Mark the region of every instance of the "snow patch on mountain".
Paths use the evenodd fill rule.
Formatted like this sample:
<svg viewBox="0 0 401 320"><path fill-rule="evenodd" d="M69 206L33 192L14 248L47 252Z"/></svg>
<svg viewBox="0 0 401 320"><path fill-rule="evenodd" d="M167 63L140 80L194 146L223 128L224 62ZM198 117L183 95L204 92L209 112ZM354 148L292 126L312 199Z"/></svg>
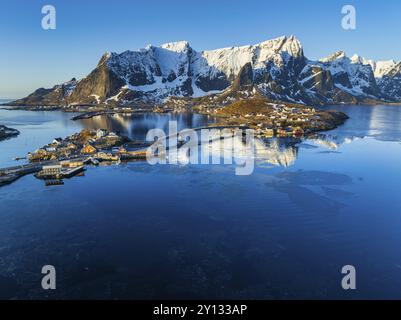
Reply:
<svg viewBox="0 0 401 320"><path fill-rule="evenodd" d="M363 58L356 54L354 54L351 58L351 59L354 63L358 63L366 65L370 65L374 73L375 78L381 78L386 74L397 64L396 61L392 60L380 61L376 61Z"/></svg>
<svg viewBox="0 0 401 320"><path fill-rule="evenodd" d="M228 78L232 78L236 76L244 65L248 63L252 63L254 69L265 68L268 61L272 61L276 67L280 68L284 66L288 56L299 58L303 55L303 51L300 41L293 36L287 37L283 36L275 39L266 41L258 44L238 47L233 47L201 52L202 54L208 64L227 75ZM281 53L286 53L286 55Z"/></svg>

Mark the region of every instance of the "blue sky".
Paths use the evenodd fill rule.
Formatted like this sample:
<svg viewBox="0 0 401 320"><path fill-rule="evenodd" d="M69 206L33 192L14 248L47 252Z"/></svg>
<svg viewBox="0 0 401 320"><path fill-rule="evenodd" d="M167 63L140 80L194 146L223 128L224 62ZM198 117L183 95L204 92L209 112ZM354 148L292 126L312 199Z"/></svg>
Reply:
<svg viewBox="0 0 401 320"><path fill-rule="evenodd" d="M1 0L0 8L0 98L15 98L24 96L39 87L49 87L68 80L73 77L81 78L94 68L102 54L107 51L120 52L129 49L138 49L150 43L157 45L166 42L182 40L188 40L194 49L199 50L258 43L265 40L283 35L295 34L302 42L306 56L310 58L320 58L340 49L346 51L349 56L356 53L371 59L392 59L401 60L401 0L363 0L357 1L319 0L288 0L284 1L270 0L205 0L201 1L179 0L116 0L112 1L98 0L49 0L45 1L29 0ZM357 12L357 29L353 31L346 31L341 28L341 7L346 4L355 5ZM47 4L55 5L57 12L57 30L44 31L41 27L41 7Z"/></svg>

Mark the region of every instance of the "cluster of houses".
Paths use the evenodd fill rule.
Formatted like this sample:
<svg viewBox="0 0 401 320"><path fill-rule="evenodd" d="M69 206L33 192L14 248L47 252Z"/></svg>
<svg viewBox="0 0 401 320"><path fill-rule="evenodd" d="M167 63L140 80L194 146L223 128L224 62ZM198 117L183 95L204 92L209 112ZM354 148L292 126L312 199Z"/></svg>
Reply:
<svg viewBox="0 0 401 320"><path fill-rule="evenodd" d="M128 144L129 139L107 130L100 129L96 130L89 130L85 129L80 132L72 135L64 139L60 138L56 138L50 143L32 153L28 153L28 159L30 163L18 169L18 173L6 172L3 178L0 170L0 185L12 182L24 174L34 173L36 178L45 180L46 185L56 185L63 184L63 179L72 177L83 173L86 165L90 164L97 165L104 161L109 162L119 162L125 160L141 160L145 159L147 154L146 149L137 149L129 152L124 146Z"/></svg>
<svg viewBox="0 0 401 320"><path fill-rule="evenodd" d="M153 112L161 113L170 112L186 112L190 111L193 104L190 100L190 99L179 97L169 97L164 100L164 101L163 105L153 108Z"/></svg>
<svg viewBox="0 0 401 320"><path fill-rule="evenodd" d="M164 107L160 106L156 106L153 110L154 113L166 113L176 111L172 108Z"/></svg>
<svg viewBox="0 0 401 320"><path fill-rule="evenodd" d="M217 115L219 111L222 107L212 107L208 105L197 105L196 107L196 111L202 114Z"/></svg>
<svg viewBox="0 0 401 320"><path fill-rule="evenodd" d="M101 129L95 130L85 130L70 136L64 139L60 138L56 138L49 144L37 150L33 153L28 153L28 158L30 162L44 161L49 160L60 160L58 161L69 160L85 156L91 156L105 160L115 161L119 159L109 151L120 147L126 140L118 135L116 133Z"/></svg>
<svg viewBox="0 0 401 320"><path fill-rule="evenodd" d="M166 104L162 106L157 106L153 108L153 112L158 113L181 112L188 112L189 110L188 106L187 104L169 105Z"/></svg>
<svg viewBox="0 0 401 320"><path fill-rule="evenodd" d="M319 116L314 108L305 108L293 107L282 105L273 105L272 110L268 113L245 114L244 118L252 118L255 123L256 120L256 132L264 136L275 136L283 137L294 136L298 137L304 135L305 131L305 127L309 127L315 121L319 120Z"/></svg>
<svg viewBox="0 0 401 320"><path fill-rule="evenodd" d="M236 112L230 115L228 120L230 123L239 124L242 126L249 126L255 130L258 135L266 137L271 137L275 136L284 137L294 136L298 137L304 135L309 129L317 125L320 117L314 108L310 107L297 107L281 104L271 104L269 107L262 111L245 113ZM202 108L198 109L203 113L213 115L220 113L221 108Z"/></svg>
<svg viewBox="0 0 401 320"><path fill-rule="evenodd" d="M258 124L256 129L255 127L255 133L262 137L267 137L267 138L276 136L281 137L301 137L303 136L305 132L303 128L298 126L290 126L274 128L274 127L270 125Z"/></svg>

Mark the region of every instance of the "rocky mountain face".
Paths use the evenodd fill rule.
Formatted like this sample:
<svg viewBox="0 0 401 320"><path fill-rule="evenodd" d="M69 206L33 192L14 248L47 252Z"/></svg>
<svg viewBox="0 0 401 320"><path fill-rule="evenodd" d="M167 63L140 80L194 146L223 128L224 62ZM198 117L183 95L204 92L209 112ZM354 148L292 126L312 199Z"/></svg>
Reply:
<svg viewBox="0 0 401 320"><path fill-rule="evenodd" d="M396 63L387 70L377 81L379 87L382 93L389 99L401 100L401 62Z"/></svg>
<svg viewBox="0 0 401 320"><path fill-rule="evenodd" d="M39 89L27 97L13 102L12 105L62 105L94 105L115 106L134 105L138 103L161 104L174 98L195 99L203 102L228 103L234 100L257 95L273 100L307 104L360 103L377 101L396 102L401 100L401 63L390 61L375 62L355 56L350 58L340 51L326 58L314 61L305 58L301 43L293 36L270 40L254 45L226 48L200 52L196 51L185 41L164 44L159 47L150 46L136 51L126 51L120 54L114 53L107 53L103 55L96 68L86 77L78 81L74 79L68 82L49 89Z"/></svg>
<svg viewBox="0 0 401 320"><path fill-rule="evenodd" d="M75 90L77 82L75 78L74 78L69 81L60 85L57 85L50 89L40 88L35 91L31 94L24 98L7 104L10 105L34 106L39 105L65 105L66 100L71 94Z"/></svg>

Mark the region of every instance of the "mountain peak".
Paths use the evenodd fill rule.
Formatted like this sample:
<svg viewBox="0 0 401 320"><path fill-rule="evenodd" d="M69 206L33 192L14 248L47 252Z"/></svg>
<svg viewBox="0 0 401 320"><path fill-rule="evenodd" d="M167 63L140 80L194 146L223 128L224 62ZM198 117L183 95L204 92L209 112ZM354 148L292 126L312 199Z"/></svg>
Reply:
<svg viewBox="0 0 401 320"><path fill-rule="evenodd" d="M114 53L108 51L104 53L100 59L98 63L98 66L102 65L104 63L110 59L110 58L113 54Z"/></svg>
<svg viewBox="0 0 401 320"><path fill-rule="evenodd" d="M176 42L171 42L163 44L160 47L167 50L177 52L184 52L188 50L190 48L189 43L188 41L178 41Z"/></svg>
<svg viewBox="0 0 401 320"><path fill-rule="evenodd" d="M290 35L289 37L285 36L283 36L262 42L261 43L257 45L263 48L270 49L276 52L286 52L290 55L296 57L302 56L303 54L303 49L301 43L294 35Z"/></svg>
<svg viewBox="0 0 401 320"><path fill-rule="evenodd" d="M394 60L387 60L383 61L369 61L370 66L371 65L375 75L375 77L380 78L381 78L393 68L397 65L397 62Z"/></svg>
<svg viewBox="0 0 401 320"><path fill-rule="evenodd" d="M322 62L331 62L336 60L345 58L346 57L346 53L344 51L340 50L341 51L338 51L325 58L320 59L319 61Z"/></svg>
<svg viewBox="0 0 401 320"><path fill-rule="evenodd" d="M351 62L356 63L360 63L365 64L366 61L367 63L367 60L357 54L355 54L350 58Z"/></svg>
<svg viewBox="0 0 401 320"><path fill-rule="evenodd" d="M283 47L285 48L287 52L293 56L298 56L302 54L303 54L303 49L301 43L294 35L290 35L290 37L286 38L285 39L285 43Z"/></svg>
<svg viewBox="0 0 401 320"><path fill-rule="evenodd" d="M289 43L293 43L298 46L302 47L300 40L294 35L287 36L285 36L283 37L285 41Z"/></svg>

